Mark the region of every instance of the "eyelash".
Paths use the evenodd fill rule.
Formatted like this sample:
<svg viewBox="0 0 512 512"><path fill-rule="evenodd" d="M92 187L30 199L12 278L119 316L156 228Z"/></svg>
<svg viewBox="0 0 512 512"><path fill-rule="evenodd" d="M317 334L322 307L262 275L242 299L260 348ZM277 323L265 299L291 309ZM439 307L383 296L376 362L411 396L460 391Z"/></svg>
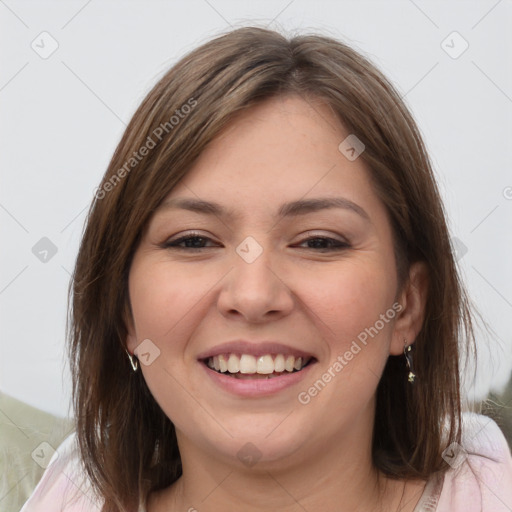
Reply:
<svg viewBox="0 0 512 512"><path fill-rule="evenodd" d="M195 239L201 239L205 241L211 241L211 239L198 233L190 233L175 240L162 243L162 247L168 249L175 249L193 252L198 252L209 247L187 247L179 246L178 244ZM331 252L343 250L349 248L351 244L330 237L320 236L312 236L301 241L300 244L313 240L320 240L329 242L331 245L330 249L323 247L316 250L319 252ZM312 247L308 247L305 249L316 249Z"/></svg>

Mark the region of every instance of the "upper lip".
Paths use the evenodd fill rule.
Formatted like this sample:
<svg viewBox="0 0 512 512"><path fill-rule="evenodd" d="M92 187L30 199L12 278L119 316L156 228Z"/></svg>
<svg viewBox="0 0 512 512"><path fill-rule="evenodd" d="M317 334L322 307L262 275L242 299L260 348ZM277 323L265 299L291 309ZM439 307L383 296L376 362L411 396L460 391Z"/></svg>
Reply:
<svg viewBox="0 0 512 512"><path fill-rule="evenodd" d="M249 354L257 357L269 354L275 354L292 355L296 357L309 358L315 357L311 353L274 341L255 341L251 342L243 340L236 340L217 345L199 354L197 359L202 360L222 354Z"/></svg>

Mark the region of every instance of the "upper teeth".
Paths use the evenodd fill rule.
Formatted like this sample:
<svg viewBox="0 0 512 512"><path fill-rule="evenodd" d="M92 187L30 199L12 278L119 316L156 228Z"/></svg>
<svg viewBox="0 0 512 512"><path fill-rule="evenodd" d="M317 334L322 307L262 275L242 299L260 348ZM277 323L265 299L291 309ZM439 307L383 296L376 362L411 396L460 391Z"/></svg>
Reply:
<svg viewBox="0 0 512 512"><path fill-rule="evenodd" d="M238 354L225 354L208 358L207 365L211 368L224 373L226 372L233 373L252 374L256 373L261 374L270 374L277 372L299 370L306 365L309 359L303 361L302 357L294 357L292 354L287 356L280 354L273 356L268 354L257 357L249 354L236 355Z"/></svg>

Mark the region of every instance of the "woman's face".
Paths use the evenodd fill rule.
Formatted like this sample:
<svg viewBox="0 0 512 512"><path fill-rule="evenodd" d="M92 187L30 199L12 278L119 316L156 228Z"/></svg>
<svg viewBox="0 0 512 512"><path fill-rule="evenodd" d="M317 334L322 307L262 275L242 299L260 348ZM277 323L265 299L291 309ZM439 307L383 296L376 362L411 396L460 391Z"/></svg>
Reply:
<svg viewBox="0 0 512 512"><path fill-rule="evenodd" d="M144 377L156 401L176 426L180 450L195 449L223 460L241 464L278 464L330 450L342 439L368 439L372 429L375 391L388 356L402 352L404 331L400 327L400 310L391 227L386 211L373 189L366 166L346 141L343 153L338 147L348 136L327 106L291 96L272 99L243 113L205 151L152 218L134 258L129 275L129 291L133 316L127 346L139 356ZM289 371L308 362L301 371Z"/></svg>

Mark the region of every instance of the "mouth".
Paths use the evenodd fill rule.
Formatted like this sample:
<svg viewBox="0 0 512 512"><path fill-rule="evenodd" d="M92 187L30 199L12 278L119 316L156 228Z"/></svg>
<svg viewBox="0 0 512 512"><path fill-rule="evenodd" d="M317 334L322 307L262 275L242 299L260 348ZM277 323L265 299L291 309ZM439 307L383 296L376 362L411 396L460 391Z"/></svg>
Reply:
<svg viewBox="0 0 512 512"><path fill-rule="evenodd" d="M301 372L305 368L310 365L317 361L313 356L306 356L277 353L271 353L255 356L251 354L227 353L223 353L201 359L199 360L212 371L234 379L243 380L266 380Z"/></svg>
<svg viewBox="0 0 512 512"><path fill-rule="evenodd" d="M197 360L211 380L214 385L232 395L247 398L269 397L287 389L296 386L306 378L311 369L318 360L314 355L298 348L275 341L259 341L235 340L213 347L197 355Z"/></svg>

